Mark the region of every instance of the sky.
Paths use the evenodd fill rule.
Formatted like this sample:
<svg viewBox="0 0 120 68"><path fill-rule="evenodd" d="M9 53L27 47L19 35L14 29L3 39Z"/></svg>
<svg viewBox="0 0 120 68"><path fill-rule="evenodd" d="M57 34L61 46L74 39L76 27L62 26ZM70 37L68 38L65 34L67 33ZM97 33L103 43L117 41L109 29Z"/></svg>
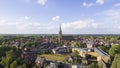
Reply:
<svg viewBox="0 0 120 68"><path fill-rule="evenodd" d="M63 35L64 34L120 34L120 0L0 0L0 34L57 34L61 25Z"/></svg>

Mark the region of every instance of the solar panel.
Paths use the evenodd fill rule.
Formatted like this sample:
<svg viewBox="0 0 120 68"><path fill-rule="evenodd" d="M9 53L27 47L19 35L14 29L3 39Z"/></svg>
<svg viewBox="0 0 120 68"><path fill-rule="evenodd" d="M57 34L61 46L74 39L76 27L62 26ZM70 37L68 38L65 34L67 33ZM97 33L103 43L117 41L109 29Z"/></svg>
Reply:
<svg viewBox="0 0 120 68"><path fill-rule="evenodd" d="M101 50L95 47L94 50L98 53L100 54L98 55L104 56L108 56L108 54Z"/></svg>

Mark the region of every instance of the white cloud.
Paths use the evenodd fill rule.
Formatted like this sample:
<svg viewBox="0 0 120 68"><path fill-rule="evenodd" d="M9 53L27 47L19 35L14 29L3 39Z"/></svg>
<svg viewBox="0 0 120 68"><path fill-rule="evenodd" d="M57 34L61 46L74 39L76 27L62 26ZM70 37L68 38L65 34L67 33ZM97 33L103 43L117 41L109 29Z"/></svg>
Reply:
<svg viewBox="0 0 120 68"><path fill-rule="evenodd" d="M104 12L99 12L99 15L96 15L97 18L93 19L87 19L87 18L83 20L76 20L72 22L70 21L71 22L66 22L62 23L61 21L62 25L62 29L63 33L70 34L68 33L73 34L99 34L99 33L102 34L120 34L120 9L109 9L111 10L102 11ZM32 23L29 18L27 21L22 19L21 18L18 22L15 18L14 21L10 20L8 20L3 18L1 19L0 20L0 33L26 33L24 34L30 33L35 34L33 33L47 34L47 33L49 34L58 33L59 29L59 27L57 23L54 23L50 24L52 23L36 22L32 20ZM55 21L59 21L60 17L61 16L56 16L51 20ZM23 16L24 19L27 19L28 16Z"/></svg>
<svg viewBox="0 0 120 68"><path fill-rule="evenodd" d="M107 10L103 12L99 13L100 14L96 16L99 18L92 19L88 19L75 21L66 23L63 23L62 26L64 31L63 33L65 33L65 32L68 33L76 33L80 34L78 33L83 34L120 34L120 22L119 24L120 20L120 10L118 9L114 10L116 9L112 10Z"/></svg>
<svg viewBox="0 0 120 68"><path fill-rule="evenodd" d="M83 2L83 6L86 7L90 7L94 5L93 3L89 3Z"/></svg>
<svg viewBox="0 0 120 68"><path fill-rule="evenodd" d="M29 20L31 18L28 16L22 16L24 17L20 17L25 20Z"/></svg>
<svg viewBox="0 0 120 68"><path fill-rule="evenodd" d="M104 4L104 0L96 0L96 4L100 4L100 5Z"/></svg>
<svg viewBox="0 0 120 68"><path fill-rule="evenodd" d="M98 17L96 18L99 23L100 23L100 27L104 29L104 31L108 32L109 33L114 33L112 34L117 33L119 33L120 35L120 30L117 28L120 28L120 9L108 9L110 10L106 10L102 12L100 12L94 17Z"/></svg>
<svg viewBox="0 0 120 68"><path fill-rule="evenodd" d="M114 16L112 17L119 16L120 16L120 10L110 10L106 12L107 17L108 16L112 16L110 17Z"/></svg>
<svg viewBox="0 0 120 68"><path fill-rule="evenodd" d="M4 23L0 23L0 33L8 33L12 34L10 33L15 34L20 34L18 33L25 34L37 34L35 33L44 34L49 34L58 33L59 29L59 25L55 23L50 24L52 23L35 22L27 21L28 22L21 20L23 21L12 21L6 20L8 21L4 21ZM87 20L80 20L66 23L62 23L62 27L63 33L79 33L79 30L90 29L94 29L98 27L97 23L93 22L95 21L91 19L89 21L89 19Z"/></svg>
<svg viewBox="0 0 120 68"><path fill-rule="evenodd" d="M47 1L48 0L37 0L37 3L41 5L45 5Z"/></svg>
<svg viewBox="0 0 120 68"><path fill-rule="evenodd" d="M20 34L18 33L23 34L51 34L58 33L59 29L59 25L55 23L50 24L52 23L35 22L32 22L28 20L27 22L23 20L21 21L15 21L5 20L5 21L1 19L0 22L4 22L2 23L0 23L0 33L5 33ZM109 33L120 33L119 29L120 27L120 23L103 23L105 22L98 23L98 20L97 22L93 19L86 19L82 20L78 20L71 22L66 22L61 24L63 33L68 34L92 34L92 33L96 34L103 33L103 34L107 33L111 34Z"/></svg>
<svg viewBox="0 0 120 68"><path fill-rule="evenodd" d="M104 4L104 0L96 0L96 2L94 3L90 2L92 3L83 2L83 6L86 7L91 7L97 5L103 5Z"/></svg>
<svg viewBox="0 0 120 68"><path fill-rule="evenodd" d="M116 3L115 5L114 3L114 7L120 7L120 3Z"/></svg>
<svg viewBox="0 0 120 68"><path fill-rule="evenodd" d="M68 29L78 29L76 30L80 29L93 28L97 28L97 23L94 22L94 20L90 19L86 20L80 20L72 22L67 23L63 23L62 26L65 30Z"/></svg>
<svg viewBox="0 0 120 68"><path fill-rule="evenodd" d="M53 34L54 33L58 33L54 31L56 30L53 29L57 29L57 26L54 22L51 26L51 23L38 22L32 21L27 18L27 17L23 17L23 18L27 19L26 18L28 19L27 21L23 19L21 19L21 16L19 19L15 19L11 20L7 19L3 18L5 19L0 19L0 34L5 34L3 33L7 34L5 33L10 34L20 34L18 33L23 34L35 34L40 33L38 34L43 33L44 34L49 33Z"/></svg>
<svg viewBox="0 0 120 68"><path fill-rule="evenodd" d="M120 9L111 9L109 10L104 11L101 13L98 14L101 15L107 18L108 19L114 21L112 20L116 21L119 20L120 21L119 17L120 19Z"/></svg>
<svg viewBox="0 0 120 68"><path fill-rule="evenodd" d="M60 16L56 16L51 19L54 21L59 21L60 20Z"/></svg>
<svg viewBox="0 0 120 68"><path fill-rule="evenodd" d="M118 24L119 26L120 24L112 23L107 23L101 22L100 24L97 20L97 22L93 19L86 19L84 20L80 20L66 23L63 23L62 26L63 33L65 33L70 34L68 33L75 34L73 33L80 34L113 34L120 33L118 27L117 29Z"/></svg>
<svg viewBox="0 0 120 68"><path fill-rule="evenodd" d="M47 0L23 0L24 2L29 3L34 1L39 4L43 6L46 4Z"/></svg>
<svg viewBox="0 0 120 68"><path fill-rule="evenodd" d="M7 21L5 19L1 19L0 22L1 23L5 23Z"/></svg>

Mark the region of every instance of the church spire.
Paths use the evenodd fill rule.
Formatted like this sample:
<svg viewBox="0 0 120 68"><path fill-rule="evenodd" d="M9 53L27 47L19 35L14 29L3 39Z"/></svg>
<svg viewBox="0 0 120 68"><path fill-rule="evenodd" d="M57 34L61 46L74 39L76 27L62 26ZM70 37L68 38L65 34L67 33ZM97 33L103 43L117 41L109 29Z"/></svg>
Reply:
<svg viewBox="0 0 120 68"><path fill-rule="evenodd" d="M60 29L59 33L62 34L61 23L60 25Z"/></svg>
<svg viewBox="0 0 120 68"><path fill-rule="evenodd" d="M59 45L61 45L62 36L62 32L61 25L60 26L58 37Z"/></svg>

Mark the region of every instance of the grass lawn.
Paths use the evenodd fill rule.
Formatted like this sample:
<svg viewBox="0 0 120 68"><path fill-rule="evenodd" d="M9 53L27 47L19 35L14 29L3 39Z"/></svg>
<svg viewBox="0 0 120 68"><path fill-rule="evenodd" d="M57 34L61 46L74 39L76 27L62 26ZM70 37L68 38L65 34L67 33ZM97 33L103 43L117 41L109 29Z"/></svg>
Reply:
<svg viewBox="0 0 120 68"><path fill-rule="evenodd" d="M40 55L40 56L44 57L49 60L60 61L62 62L64 60L68 57L68 55L56 54L44 54Z"/></svg>

